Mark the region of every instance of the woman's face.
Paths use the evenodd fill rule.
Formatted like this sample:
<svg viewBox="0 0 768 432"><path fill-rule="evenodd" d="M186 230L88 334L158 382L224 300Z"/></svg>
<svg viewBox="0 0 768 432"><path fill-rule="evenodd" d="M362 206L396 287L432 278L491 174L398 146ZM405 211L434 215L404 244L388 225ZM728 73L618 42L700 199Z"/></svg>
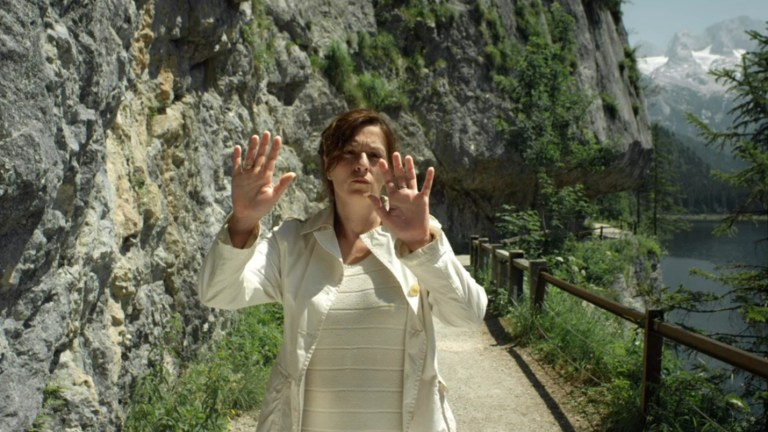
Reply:
<svg viewBox="0 0 768 432"><path fill-rule="evenodd" d="M384 184L384 177L378 166L379 161L387 158L385 137L378 125L370 125L361 129L350 142L345 145L342 154L334 168L328 173L337 200L342 197L360 196L365 197L371 194L378 196Z"/></svg>

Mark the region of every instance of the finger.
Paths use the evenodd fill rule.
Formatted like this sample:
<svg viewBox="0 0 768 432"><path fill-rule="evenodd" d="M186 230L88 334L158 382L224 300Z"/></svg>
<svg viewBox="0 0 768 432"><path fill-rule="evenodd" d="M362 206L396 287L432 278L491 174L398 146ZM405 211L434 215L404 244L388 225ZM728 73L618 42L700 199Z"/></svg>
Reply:
<svg viewBox="0 0 768 432"><path fill-rule="evenodd" d="M274 189L275 199L279 199L296 177L296 173L290 172L282 175Z"/></svg>
<svg viewBox="0 0 768 432"><path fill-rule="evenodd" d="M418 190L417 183L416 173L413 159L409 154L405 159L405 185L410 189L414 190Z"/></svg>
<svg viewBox="0 0 768 432"><path fill-rule="evenodd" d="M401 156L399 152L395 152L392 157L393 161L393 168L394 176L397 188L401 188L406 187L405 172L403 168Z"/></svg>
<svg viewBox="0 0 768 432"><path fill-rule="evenodd" d="M271 176L275 169L276 164L281 147L282 141L280 136L275 136L272 143L266 162L266 170L267 174Z"/></svg>
<svg viewBox="0 0 768 432"><path fill-rule="evenodd" d="M433 167L429 167L426 173L424 183L421 192L424 196L428 198L430 194L434 179L435 171Z"/></svg>
<svg viewBox="0 0 768 432"><path fill-rule="evenodd" d="M382 222L382 224L388 224L390 216L387 211L383 204L382 200L378 196L372 195L368 195L369 200L373 206L374 212L378 215Z"/></svg>
<svg viewBox="0 0 768 432"><path fill-rule="evenodd" d="M241 146L237 145L234 147L232 163L233 161L233 175L240 173L241 167L241 157L242 151Z"/></svg>
<svg viewBox="0 0 768 432"><path fill-rule="evenodd" d="M252 135L249 140L249 143L244 160L242 162L242 166L243 170L249 169L253 167L254 163L255 155L257 149L259 145L259 137L256 135Z"/></svg>
<svg viewBox="0 0 768 432"><path fill-rule="evenodd" d="M382 173L384 177L385 183L387 189L387 193L390 194L394 191L398 189L391 171L387 163L384 159L380 159L378 163L378 168Z"/></svg>
<svg viewBox="0 0 768 432"><path fill-rule="evenodd" d="M271 135L269 131L264 131L262 135L261 139L258 144L258 149L253 163L253 167L257 170L261 169L265 162L267 151L270 144L270 139Z"/></svg>

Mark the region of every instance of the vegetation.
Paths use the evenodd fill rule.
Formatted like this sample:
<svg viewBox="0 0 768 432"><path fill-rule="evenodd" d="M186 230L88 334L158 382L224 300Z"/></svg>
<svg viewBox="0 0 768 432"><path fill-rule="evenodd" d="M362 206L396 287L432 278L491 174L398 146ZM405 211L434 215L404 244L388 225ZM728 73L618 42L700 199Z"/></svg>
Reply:
<svg viewBox="0 0 768 432"><path fill-rule="evenodd" d="M499 221L497 225L502 235L514 239L516 244L530 256L539 257L547 256L562 249L565 242L573 236L575 232L580 230L583 220L596 213L596 207L585 197L582 185L557 188L546 175L541 175L539 205L538 209L517 209L511 206L504 206L498 216Z"/></svg>
<svg viewBox="0 0 768 432"><path fill-rule="evenodd" d="M414 85L422 76L426 67L431 66L436 72L445 67L445 61L436 60L434 65L427 65L423 55L426 48L421 36L424 27L440 29L452 25L457 15L456 11L447 3L424 0L385 0L376 3L376 17L379 25L376 32L362 32L358 34L356 43L335 41L318 60L313 62L351 106L365 106L386 112L408 110L411 104L409 97L419 97L413 91ZM393 25L404 33L396 36L386 30L395 15L405 23Z"/></svg>
<svg viewBox="0 0 768 432"><path fill-rule="evenodd" d="M585 161L601 159L578 144L586 142L578 127L578 117L568 117L569 95L561 97L558 92L569 88L568 71L567 45L546 44L531 34L526 49L536 47L534 54L523 50L518 63L505 61L502 49L486 50L494 54L493 64L516 72L496 79L497 85L522 109L499 121L499 129L511 136L510 145L519 145L527 165L537 168L538 195L530 208L520 209L505 207L499 216L499 229L530 257L545 257L553 274L607 298L619 299L612 288L618 275L628 276L629 268L650 274L650 263L659 261L662 249L655 241L680 228L678 221L666 216L700 206L723 209L732 203L732 190L720 180L730 180L730 186L758 185L740 208L739 217L765 211L768 167L766 163L768 128L765 99L768 88L765 72L750 78L760 64L765 71L766 57L746 56L745 67L735 73L719 72L723 76L751 87L734 90L741 95L739 107L749 113L737 112L740 127L722 134L710 130L709 141L726 142L748 167L710 180L708 166L678 138L659 126L653 126L654 156L644 186L634 203L621 195L590 201L578 186L557 186L554 180L559 172L574 168L574 154L582 150ZM750 387L760 393L742 394L723 392L728 375L699 366L691 367L672 354L664 355L662 386L647 419L639 411L642 333L625 323L558 290L550 289L541 312L531 308L526 297L518 304L508 304L507 295L496 287L488 287L492 299L491 310L500 315L517 342L529 346L568 380L574 382L593 412L586 413L601 430L763 430L766 420L751 413L747 399L764 403L768 397L763 385ZM765 329L768 282L765 267L745 269L716 277L734 288L731 294L743 305L744 319ZM626 221L634 204L641 231L653 236L598 242L582 241L577 238L578 222L596 214ZM657 292L651 285L638 287L640 293L664 307L700 307L716 297L682 290ZM764 357L768 348L763 330L752 347ZM534 70L538 80L525 81L527 69ZM487 19L489 41L494 37L492 19ZM645 257L646 268L637 269L638 257ZM611 98L601 95L604 106ZM628 70L633 65L628 62L623 67Z"/></svg>
<svg viewBox="0 0 768 432"><path fill-rule="evenodd" d="M728 150L737 158L745 163L746 167L732 173L716 173L716 177L734 186L746 188L750 191L743 202L724 220L723 229L727 231L732 229L734 222L756 214L761 215L768 215L768 98L768 34L764 35L751 30L748 34L758 45L757 51L749 52L743 55L741 65L735 69L717 69L712 72L718 82L724 85L735 98L735 106L729 113L735 117L734 124L725 131L716 131L711 129L706 122L691 115L688 118L698 127L702 136L708 144L718 146L721 150Z"/></svg>
<svg viewBox="0 0 768 432"><path fill-rule="evenodd" d="M619 115L619 107L614 97L608 93L604 92L599 94L602 102L603 108L610 118L617 119Z"/></svg>
<svg viewBox="0 0 768 432"><path fill-rule="evenodd" d="M741 65L734 69L719 69L712 72L718 82L723 83L735 99L735 105L731 112L735 119L733 125L723 131L712 130L704 121L693 116L688 117L699 129L707 143L729 151L744 164L743 168L730 173L718 172L715 177L733 186L743 188L748 191L738 206L733 209L715 231L720 234L729 234L735 231L735 221L768 215L768 98L768 33L762 34L756 31L748 31L748 35L757 43L757 50L743 54ZM734 304L749 328L736 334L716 335L728 342L737 344L763 357L768 356L768 264L756 265L734 264L716 273L697 272L702 276L719 282L730 289L715 297L710 296L703 299L712 301L697 302L694 307L698 310L724 309L723 302ZM748 385L746 396L761 406L763 414L762 427L768 426L768 391L764 383L756 386ZM703 294L681 288L675 293L676 297L663 299L674 306L689 297L700 298ZM756 243L768 241L768 232L765 237L755 238ZM751 385L751 377L746 380Z"/></svg>
<svg viewBox="0 0 768 432"><path fill-rule="evenodd" d="M624 59L620 61L619 66L620 72L626 74L627 78L629 79L630 83L637 94L641 94L641 75L638 68L636 55L637 47L632 48L628 45L624 45ZM638 115L636 111L634 115Z"/></svg>
<svg viewBox="0 0 768 432"><path fill-rule="evenodd" d="M499 230L505 235L518 238L534 256L546 255L560 249L568 237L582 229L581 224L587 218L596 214L596 206L587 198L582 185L558 184L557 179L564 173L575 170L591 171L604 168L614 155L610 147L600 142L587 128L585 114L595 99L581 91L575 79L574 21L555 3L545 10L538 1L531 6L526 2L520 2L515 5L518 22L527 39L526 47L511 49L507 37L499 34L496 15L485 10L483 14L488 42L494 42L492 62L500 66L494 77L495 86L512 104L511 110L497 120L497 130L504 138L504 142L522 156L525 169L533 179L534 193L531 201L525 208L504 207L499 215ZM541 20L545 21L551 33L545 37L535 24Z"/></svg>
<svg viewBox="0 0 768 432"><path fill-rule="evenodd" d="M652 163L643 183L638 190L638 221L642 227L649 227L651 233L655 224L659 235L663 238L670 232L668 228L678 228L673 225L669 226L672 219L668 215L685 214L724 214L730 209L735 208L746 195L746 189L732 186L710 175L713 170L710 162L703 160L702 154L728 170L735 170L739 165L735 162L728 161L727 155L715 153L710 154L704 148L697 153L692 149L704 146L686 137L678 136L656 123L652 128L654 150Z"/></svg>
<svg viewBox="0 0 768 432"><path fill-rule="evenodd" d="M352 56L342 44L335 42L330 46L322 60L320 68L332 84L344 97L351 106L367 106L381 111L402 110L408 106L408 99L398 80L390 80L378 72L373 71L361 72ZM391 74L397 76L401 74L397 65L402 62L396 47L385 44L393 40L387 35L382 37L374 38L365 35L361 38L365 43L362 57L371 59L375 58L374 65L378 64L390 70Z"/></svg>
<svg viewBox="0 0 768 432"><path fill-rule="evenodd" d="M67 402L63 399L62 395L65 390L64 386L55 382L48 382L43 391L43 398L42 409L37 416L34 421L31 428L26 431L29 432L48 431L53 429L51 413L66 409Z"/></svg>
<svg viewBox="0 0 768 432"><path fill-rule="evenodd" d="M270 367L277 354L282 338L282 309L278 306L270 305L246 309L238 314L222 339L212 344L211 348L200 353L176 376L166 367L167 359L178 358L181 327L171 324L164 334L164 342L150 354L151 370L133 384L124 430L131 432L156 431L227 431L229 417L239 412L259 406L263 398Z"/></svg>
<svg viewBox="0 0 768 432"><path fill-rule="evenodd" d="M590 2L595 4L600 7L608 10L611 14L614 19L618 21L622 17L621 4L627 0L591 0Z"/></svg>
<svg viewBox="0 0 768 432"><path fill-rule="evenodd" d="M243 40L250 48L252 52L254 67L257 73L264 74L273 64L274 53L276 40L273 27L267 17L265 7L262 0L252 0L252 21L248 24L241 27L241 36Z"/></svg>
<svg viewBox="0 0 768 432"><path fill-rule="evenodd" d="M487 276L484 280L491 298L489 309L500 317L505 327L517 344L527 346L541 359L549 363L561 377L572 384L572 399L583 401L579 408L595 430L649 431L760 430L760 421L750 415L742 398L732 393L722 393L728 376L712 372L701 366L690 368L665 349L662 380L663 384L647 418L639 410L643 338L642 330L632 326L620 319L559 290L549 288L542 310L533 310L526 295L516 304L509 304L505 291L489 285ZM660 258L661 250L658 244L650 238L638 236L618 240L586 241L571 239L565 243L559 255L547 257L548 271L555 276L607 298L619 300L612 287L620 276L628 277L629 267L646 274L638 279L647 280L651 271L650 264ZM638 268L638 257L645 257L646 266ZM652 292L652 286L640 286L640 292Z"/></svg>
<svg viewBox="0 0 768 432"><path fill-rule="evenodd" d="M674 216L685 212L680 203L684 198L680 184L681 181L689 182L693 179L700 179L702 175L692 175L686 178L686 174L690 175L690 170L702 166L702 164L680 164L680 161L687 160L680 155L696 158L691 151L679 144L669 132L657 125L652 125L653 153L651 164L642 185L638 190L637 211L637 222L641 231L650 233L660 239L668 239L673 233L686 228L685 222ZM689 189L683 189L689 192L701 186L691 184Z"/></svg>

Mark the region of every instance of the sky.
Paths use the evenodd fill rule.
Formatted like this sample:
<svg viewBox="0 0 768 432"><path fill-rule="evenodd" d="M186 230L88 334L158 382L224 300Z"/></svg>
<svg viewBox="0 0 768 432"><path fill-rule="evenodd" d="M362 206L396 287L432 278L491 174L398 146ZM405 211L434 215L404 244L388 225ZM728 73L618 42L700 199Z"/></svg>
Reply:
<svg viewBox="0 0 768 432"><path fill-rule="evenodd" d="M640 41L647 41L660 48L665 50L674 33L685 30L695 33L701 33L708 26L723 20L744 15L763 21L768 21L768 0L625 0L622 5L623 21L629 36L630 43L634 45ZM757 30L764 31L765 27Z"/></svg>

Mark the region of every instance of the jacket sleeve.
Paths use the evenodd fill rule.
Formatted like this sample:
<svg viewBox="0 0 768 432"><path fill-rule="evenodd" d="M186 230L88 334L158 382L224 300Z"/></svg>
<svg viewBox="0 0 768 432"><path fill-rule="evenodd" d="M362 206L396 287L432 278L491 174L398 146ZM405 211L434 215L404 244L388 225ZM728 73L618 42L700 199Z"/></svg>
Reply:
<svg viewBox="0 0 768 432"><path fill-rule="evenodd" d="M470 324L478 324L483 321L487 304L487 296L483 287L477 283L459 261L455 255L447 239L437 222L433 220L430 230L434 238L431 243L407 255L402 253L404 245L396 246L402 261L417 278L421 288L427 291L427 296L433 315L448 325L459 326Z"/></svg>
<svg viewBox="0 0 768 432"><path fill-rule="evenodd" d="M226 223L220 230L206 256L198 280L198 291L201 302L207 306L222 309L237 309L253 305L272 302L281 302L282 298L280 270L280 252L277 237L273 231L259 239L257 230L243 250L232 246Z"/></svg>

